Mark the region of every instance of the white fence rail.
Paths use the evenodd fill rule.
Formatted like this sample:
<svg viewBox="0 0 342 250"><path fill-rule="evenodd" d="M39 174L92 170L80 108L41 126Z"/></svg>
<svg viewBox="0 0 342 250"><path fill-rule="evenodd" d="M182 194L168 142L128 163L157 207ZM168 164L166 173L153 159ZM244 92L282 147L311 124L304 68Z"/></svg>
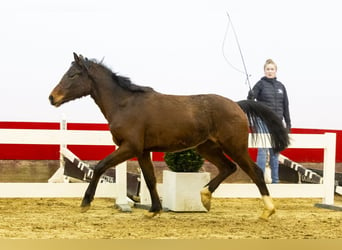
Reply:
<svg viewBox="0 0 342 250"><path fill-rule="evenodd" d="M290 134L291 142L289 148L317 148L324 149L323 176L323 184L268 184L271 196L280 198L289 197L312 197L323 198L322 203L332 205L334 202L335 174L336 144L336 133L327 133L323 134ZM257 188L254 184L221 184L214 194L214 197L260 197ZM258 140L258 144L254 144L250 140L250 147L261 147L262 140ZM245 189L245 191L241 190Z"/></svg>
<svg viewBox="0 0 342 250"><path fill-rule="evenodd" d="M267 184L272 197L279 198L322 198L322 204L330 205L334 205L335 173L336 145L336 133L327 133L323 134L290 134L291 142L289 148L315 148L324 149L323 176L323 184ZM256 198L261 196L255 184L251 183L246 184L224 183L219 186L213 194L213 197L220 198ZM249 147L253 148L264 147L270 147L269 142L266 142L266 146L264 140L260 139L255 142L254 143L250 135L249 140ZM144 201L146 205L150 203L147 189L142 185L141 191L142 201ZM162 193L162 184L158 184L159 193Z"/></svg>
<svg viewBox="0 0 342 250"><path fill-rule="evenodd" d="M334 204L335 153L336 155L336 134L332 133L324 134L291 134L291 143L290 148L320 148L324 149L323 184L268 184L269 189L272 197L312 197L323 198L322 203L330 205ZM114 145L109 131L64 130L18 129L0 129L0 144L33 144L56 145ZM0 197L82 197L88 183L0 183ZM117 166L116 171L117 180L115 184L99 184L95 197L115 197L122 203L126 203L126 163ZM261 197L255 185L256 184L221 184L212 196L217 197L224 198L233 197ZM149 202L147 191L142 182L141 195L146 204ZM254 143L250 140L250 147L259 147L260 145ZM162 189L162 184L158 184L158 189ZM257 142L262 144L262 139Z"/></svg>
<svg viewBox="0 0 342 250"><path fill-rule="evenodd" d="M61 149L67 145L114 145L111 135L109 131L66 130L66 121L61 121L61 130L29 129L0 129L0 144L32 144L55 145L60 145ZM36 197L82 197L89 183L0 183L0 197L5 198ZM116 198L116 204L125 206L129 203L126 198L127 190L127 180L126 176L127 168L127 163L125 162L116 166L116 183L99 183L95 196L96 197L103 197Z"/></svg>

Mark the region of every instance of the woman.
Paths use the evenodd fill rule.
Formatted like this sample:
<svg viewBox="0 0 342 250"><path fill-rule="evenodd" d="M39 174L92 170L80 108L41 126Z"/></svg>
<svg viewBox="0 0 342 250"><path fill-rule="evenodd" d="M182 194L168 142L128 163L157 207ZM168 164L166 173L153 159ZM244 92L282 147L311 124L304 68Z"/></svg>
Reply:
<svg viewBox="0 0 342 250"><path fill-rule="evenodd" d="M277 69L277 64L271 59L267 59L264 65L264 72L265 76L260 79L255 85L249 93L247 99L252 99L262 103L272 109L278 116L282 120L284 119L286 127L290 132L291 126L291 121L289 111L289 103L286 88L282 83L278 81L276 77ZM270 163L271 171L272 183L279 183L279 168L278 153L274 153L272 149L260 148L259 147L257 157L257 165L265 172L266 161L267 157L267 150L269 150L270 156Z"/></svg>

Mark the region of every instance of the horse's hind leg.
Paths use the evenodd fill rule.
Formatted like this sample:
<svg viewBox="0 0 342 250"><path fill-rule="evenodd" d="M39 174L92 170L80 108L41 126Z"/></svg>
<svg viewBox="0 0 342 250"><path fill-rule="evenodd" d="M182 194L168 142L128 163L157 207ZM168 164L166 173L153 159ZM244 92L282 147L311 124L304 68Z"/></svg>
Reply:
<svg viewBox="0 0 342 250"><path fill-rule="evenodd" d="M151 159L150 152L144 152L143 155L138 157L138 161L144 176L145 181L150 193L152 205L149 211L148 217L153 217L160 213L162 209L161 203L157 192L156 183L156 177L155 177L153 165Z"/></svg>
<svg viewBox="0 0 342 250"><path fill-rule="evenodd" d="M207 160L213 164L218 168L219 172L217 176L211 180L201 192L201 200L204 207L209 211L210 209L212 193L214 192L223 180L236 171L236 165L227 158L223 153L222 149L218 145L211 141L207 141L206 143L202 144L197 147L197 151Z"/></svg>
<svg viewBox="0 0 342 250"><path fill-rule="evenodd" d="M230 155L234 160L245 172L252 180L257 186L262 196L265 208L260 218L266 220L273 214L275 213L275 208L271 198L265 182L264 177L262 170L258 167L250 157L247 150L240 150L238 155L234 154Z"/></svg>

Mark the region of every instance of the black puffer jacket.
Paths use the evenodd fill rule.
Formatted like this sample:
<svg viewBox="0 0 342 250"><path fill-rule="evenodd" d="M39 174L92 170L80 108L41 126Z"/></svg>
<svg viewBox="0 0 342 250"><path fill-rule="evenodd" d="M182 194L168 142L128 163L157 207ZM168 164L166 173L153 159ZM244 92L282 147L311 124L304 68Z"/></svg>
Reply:
<svg viewBox="0 0 342 250"><path fill-rule="evenodd" d="M291 121L289 111L289 103L286 89L284 85L275 78L262 77L255 85L252 90L248 94L247 99L252 100L256 99L257 101L262 103L269 107L277 114L280 119L284 118L287 128L290 129L291 127Z"/></svg>

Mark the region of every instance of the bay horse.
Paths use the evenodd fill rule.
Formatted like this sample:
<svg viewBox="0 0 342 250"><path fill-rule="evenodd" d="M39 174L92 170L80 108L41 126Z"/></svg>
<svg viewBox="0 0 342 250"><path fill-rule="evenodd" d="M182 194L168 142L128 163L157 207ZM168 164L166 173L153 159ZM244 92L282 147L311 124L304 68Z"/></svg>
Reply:
<svg viewBox="0 0 342 250"><path fill-rule="evenodd" d="M200 191L202 204L209 212L212 194L223 180L233 173L239 165L254 182L259 190L264 204L264 209L260 217L266 220L276 211L264 180L263 173L250 157L248 150L248 142L249 128L254 133L268 132L273 149L278 152L286 148L289 143L288 134L281 121L271 110L259 103L247 100L236 102L218 95L210 94L182 96L161 94L148 87L134 85L129 78L121 76L113 72L101 63L73 53L74 59L70 67L49 96L50 103L57 107L69 101L85 96L90 95L98 106L108 122L113 141L119 147L95 166L93 177L84 195L81 205L83 211L87 211L93 199L99 179L106 170L134 157L137 158L150 193L152 205L147 214L151 217L161 213L162 207L156 188L156 179L150 152L171 152L194 148L207 160L215 165L220 172Z"/></svg>

